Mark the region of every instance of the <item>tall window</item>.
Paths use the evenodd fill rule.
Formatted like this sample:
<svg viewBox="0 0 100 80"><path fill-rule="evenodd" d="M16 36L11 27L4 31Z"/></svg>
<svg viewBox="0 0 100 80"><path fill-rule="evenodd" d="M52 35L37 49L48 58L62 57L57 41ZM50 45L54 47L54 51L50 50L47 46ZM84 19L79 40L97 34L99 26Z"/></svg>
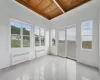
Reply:
<svg viewBox="0 0 100 80"><path fill-rule="evenodd" d="M40 42L39 36L40 32L39 34L39 27L35 27L35 45L36 47L40 45L40 43L39 40Z"/></svg>
<svg viewBox="0 0 100 80"><path fill-rule="evenodd" d="M52 31L51 29L51 34L52 46L55 46L56 44L55 32L55 29L53 29Z"/></svg>
<svg viewBox="0 0 100 80"><path fill-rule="evenodd" d="M14 21L12 21L11 24L11 48L17 48L21 47L21 24Z"/></svg>
<svg viewBox="0 0 100 80"><path fill-rule="evenodd" d="M22 24L23 32L23 47L30 47L30 26L26 24Z"/></svg>
<svg viewBox="0 0 100 80"><path fill-rule="evenodd" d="M30 47L30 26L28 24L24 24L24 23L13 20L11 22L11 48L15 48L26 47Z"/></svg>
<svg viewBox="0 0 100 80"><path fill-rule="evenodd" d="M40 36L41 42L41 46L44 46L45 44L45 33L43 28L41 28L40 31Z"/></svg>
<svg viewBox="0 0 100 80"><path fill-rule="evenodd" d="M36 48L38 46L45 46L45 32L43 28L35 27L35 44Z"/></svg>
<svg viewBox="0 0 100 80"><path fill-rule="evenodd" d="M82 30L81 34L82 38L81 36L82 40L82 49L92 49L92 27L93 21L86 21L88 22L84 22L81 24L81 28Z"/></svg>

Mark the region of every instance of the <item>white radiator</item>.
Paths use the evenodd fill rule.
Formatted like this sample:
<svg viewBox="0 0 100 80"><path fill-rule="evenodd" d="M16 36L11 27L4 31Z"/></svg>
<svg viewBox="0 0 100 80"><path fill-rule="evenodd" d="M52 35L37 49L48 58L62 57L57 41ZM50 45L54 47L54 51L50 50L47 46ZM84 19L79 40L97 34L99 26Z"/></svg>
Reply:
<svg viewBox="0 0 100 80"><path fill-rule="evenodd" d="M29 52L25 52L27 53L14 54L12 54L12 65L18 64L19 63L24 62L29 60Z"/></svg>

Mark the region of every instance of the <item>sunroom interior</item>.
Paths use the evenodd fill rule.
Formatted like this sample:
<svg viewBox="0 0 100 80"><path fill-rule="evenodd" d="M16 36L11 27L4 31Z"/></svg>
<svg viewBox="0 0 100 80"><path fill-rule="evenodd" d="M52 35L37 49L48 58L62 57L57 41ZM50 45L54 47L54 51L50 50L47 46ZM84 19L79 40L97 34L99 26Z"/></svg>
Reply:
<svg viewBox="0 0 100 80"><path fill-rule="evenodd" d="M99 80L100 78L100 0L1 0L0 5L0 58L0 80ZM31 75L30 71L32 71L33 69L34 76ZM36 71L34 70L38 69L39 71L34 72ZM82 68L84 66L87 68ZM25 70L27 74L23 74L25 73ZM37 68L34 67L36 65ZM79 75L78 71L80 71ZM21 75L17 75L17 73L19 74ZM53 66L55 65L56 67ZM49 69L50 66L50 71ZM14 75L13 77L11 76Z"/></svg>

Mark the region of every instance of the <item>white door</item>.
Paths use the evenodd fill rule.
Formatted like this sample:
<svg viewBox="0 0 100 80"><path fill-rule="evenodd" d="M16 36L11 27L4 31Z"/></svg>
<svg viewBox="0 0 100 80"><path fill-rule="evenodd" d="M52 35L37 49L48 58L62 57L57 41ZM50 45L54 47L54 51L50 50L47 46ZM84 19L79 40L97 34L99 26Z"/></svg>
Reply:
<svg viewBox="0 0 100 80"><path fill-rule="evenodd" d="M66 31L66 36L67 50L67 57L73 59L77 60L76 59L76 27L70 27L72 28L68 28Z"/></svg>
<svg viewBox="0 0 100 80"><path fill-rule="evenodd" d="M65 30L59 30L58 33L58 56L65 57L66 57L65 50Z"/></svg>

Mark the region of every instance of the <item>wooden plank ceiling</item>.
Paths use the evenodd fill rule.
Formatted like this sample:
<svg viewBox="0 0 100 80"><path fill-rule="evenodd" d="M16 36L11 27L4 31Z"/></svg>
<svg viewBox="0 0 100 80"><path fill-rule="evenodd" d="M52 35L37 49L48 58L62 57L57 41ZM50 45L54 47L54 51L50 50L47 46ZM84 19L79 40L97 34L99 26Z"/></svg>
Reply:
<svg viewBox="0 0 100 80"><path fill-rule="evenodd" d="M68 12L68 11L73 9L91 0L16 0L16 1L30 9L34 11L44 17L48 19L49 20L50 20L60 15L66 13L64 12Z"/></svg>

